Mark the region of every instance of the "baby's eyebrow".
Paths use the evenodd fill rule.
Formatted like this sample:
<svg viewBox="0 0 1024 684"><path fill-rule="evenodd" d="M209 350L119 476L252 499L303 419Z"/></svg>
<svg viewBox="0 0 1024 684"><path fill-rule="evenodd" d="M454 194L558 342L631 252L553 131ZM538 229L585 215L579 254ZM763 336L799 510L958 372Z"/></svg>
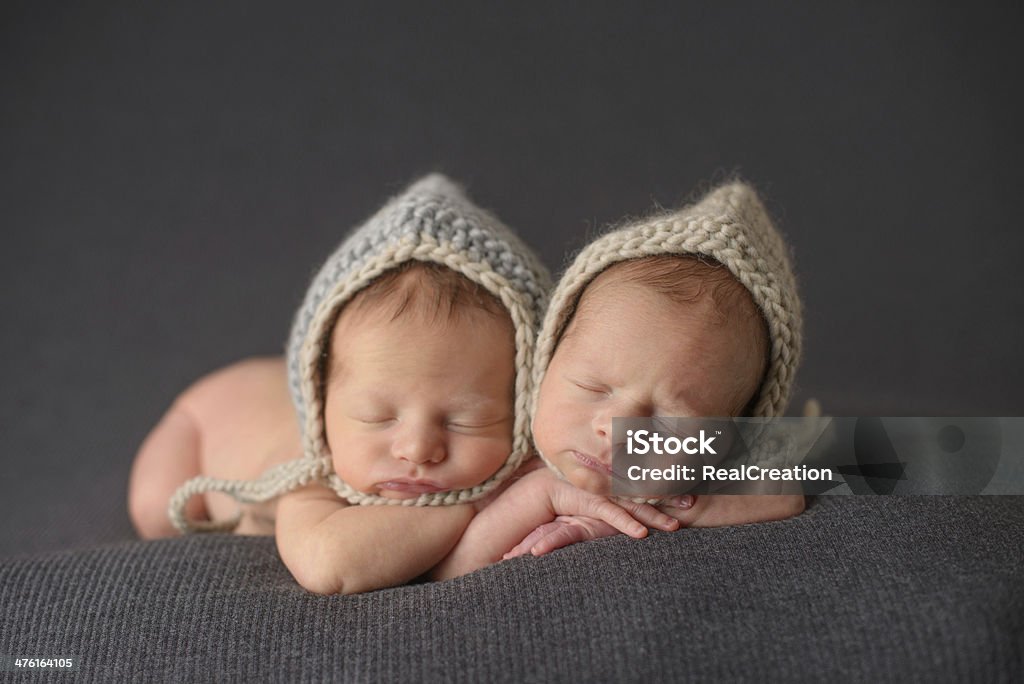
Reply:
<svg viewBox="0 0 1024 684"><path fill-rule="evenodd" d="M699 400L701 396L700 388L692 385L685 385L680 388L669 393L665 397L665 401L661 402L656 402L657 405L662 406L665 410L674 412L674 415L688 415L689 412L695 411L700 412L699 406L701 402Z"/></svg>
<svg viewBox="0 0 1024 684"><path fill-rule="evenodd" d="M471 392L463 394L450 396L443 404L439 404L434 408L441 409L447 412L468 412L474 410L484 412L491 411L498 407L500 403L498 399L489 395ZM399 398L375 388L353 388L359 402L383 407L401 403Z"/></svg>
<svg viewBox="0 0 1024 684"><path fill-rule="evenodd" d="M347 367L337 355L332 355L329 359L329 363L328 368L329 372L326 376L324 382L328 388L336 386L342 379L346 373Z"/></svg>
<svg viewBox="0 0 1024 684"><path fill-rule="evenodd" d="M678 398L679 403L673 406L673 410L682 411L675 415L684 416L689 415L707 417L726 417L738 415L737 410L731 406L734 400L728 399L721 399L727 403L719 406L712 400L707 399L701 388L694 388L693 393Z"/></svg>
<svg viewBox="0 0 1024 684"><path fill-rule="evenodd" d="M392 402L392 398L386 395L373 390L372 388L368 390L363 390L358 392L359 401L378 406L388 405Z"/></svg>
<svg viewBox="0 0 1024 684"><path fill-rule="evenodd" d="M449 402L450 409L456 411L467 411L478 408L482 410L490 410L500 403L498 399L490 395L471 392L450 397Z"/></svg>

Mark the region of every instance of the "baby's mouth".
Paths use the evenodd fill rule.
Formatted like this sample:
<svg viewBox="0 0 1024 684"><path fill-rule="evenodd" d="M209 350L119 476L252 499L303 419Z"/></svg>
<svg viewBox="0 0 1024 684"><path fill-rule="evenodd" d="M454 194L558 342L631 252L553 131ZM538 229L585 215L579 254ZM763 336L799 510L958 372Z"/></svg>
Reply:
<svg viewBox="0 0 1024 684"><path fill-rule="evenodd" d="M609 476L614 476L614 473L611 467L594 458L582 453L576 451L572 451L573 457L582 465L599 473Z"/></svg>
<svg viewBox="0 0 1024 684"><path fill-rule="evenodd" d="M444 485L432 480L422 480L402 478L378 483L380 489L398 492L415 494L432 493L443 491L447 489Z"/></svg>

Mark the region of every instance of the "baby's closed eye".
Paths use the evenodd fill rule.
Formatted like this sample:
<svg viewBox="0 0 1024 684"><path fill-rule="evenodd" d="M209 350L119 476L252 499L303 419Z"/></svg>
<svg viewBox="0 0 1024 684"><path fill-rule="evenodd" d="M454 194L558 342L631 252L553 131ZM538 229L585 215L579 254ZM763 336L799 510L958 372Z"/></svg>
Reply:
<svg viewBox="0 0 1024 684"><path fill-rule="evenodd" d="M588 378L578 378L566 377L566 380L580 390L593 394L603 395L607 395L611 393L611 389L606 385Z"/></svg>
<svg viewBox="0 0 1024 684"><path fill-rule="evenodd" d="M454 416L448 419L445 423L446 429L463 432L467 432L484 431L490 428L502 426L513 418L511 414L499 416L489 415L478 415Z"/></svg>
<svg viewBox="0 0 1024 684"><path fill-rule="evenodd" d="M358 415L356 416L352 416L352 419L364 425L381 426L389 425L396 420L393 416L385 415Z"/></svg>

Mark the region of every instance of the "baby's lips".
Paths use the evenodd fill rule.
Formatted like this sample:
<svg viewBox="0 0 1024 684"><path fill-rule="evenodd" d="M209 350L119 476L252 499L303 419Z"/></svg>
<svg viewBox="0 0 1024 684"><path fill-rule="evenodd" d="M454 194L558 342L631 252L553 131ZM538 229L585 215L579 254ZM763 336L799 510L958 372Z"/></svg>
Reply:
<svg viewBox="0 0 1024 684"><path fill-rule="evenodd" d="M435 493L449 489L441 483L430 480L419 480L407 478L400 478L383 482L378 484L380 489L414 494Z"/></svg>
<svg viewBox="0 0 1024 684"><path fill-rule="evenodd" d="M689 509L694 505L696 498L694 495L678 495L670 498L664 501L663 505L676 508L685 509Z"/></svg>

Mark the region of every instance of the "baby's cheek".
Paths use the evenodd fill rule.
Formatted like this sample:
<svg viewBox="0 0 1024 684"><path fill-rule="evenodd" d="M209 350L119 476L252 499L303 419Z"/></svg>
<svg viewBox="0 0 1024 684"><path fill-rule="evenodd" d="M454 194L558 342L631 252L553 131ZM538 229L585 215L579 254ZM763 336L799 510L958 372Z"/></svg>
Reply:
<svg viewBox="0 0 1024 684"><path fill-rule="evenodd" d="M546 456L567 448L572 448L572 442L580 421L580 407L573 402L550 392L546 397L542 395L534 423L534 439L538 451Z"/></svg>
<svg viewBox="0 0 1024 684"><path fill-rule="evenodd" d="M513 448L513 437L510 431L494 441L488 452L488 461L495 465L494 470L501 466L512 452Z"/></svg>
<svg viewBox="0 0 1024 684"><path fill-rule="evenodd" d="M459 447L463 464L459 467L462 473L459 478L466 481L459 483L464 487L476 486L487 480L497 472L507 460L512 450L512 442L511 435L491 438L472 438L466 443Z"/></svg>
<svg viewBox="0 0 1024 684"><path fill-rule="evenodd" d="M340 442L340 437L338 433L343 430L343 424L339 418L339 407L333 402L334 397L333 393L326 395L324 401L322 418L324 433L324 438L329 451L334 452L332 446Z"/></svg>
<svg viewBox="0 0 1024 684"><path fill-rule="evenodd" d="M542 454L547 454L551 447L550 441L551 423L550 412L547 408L547 405L542 401L538 406L538 410L533 423L533 437L534 445L538 452Z"/></svg>

